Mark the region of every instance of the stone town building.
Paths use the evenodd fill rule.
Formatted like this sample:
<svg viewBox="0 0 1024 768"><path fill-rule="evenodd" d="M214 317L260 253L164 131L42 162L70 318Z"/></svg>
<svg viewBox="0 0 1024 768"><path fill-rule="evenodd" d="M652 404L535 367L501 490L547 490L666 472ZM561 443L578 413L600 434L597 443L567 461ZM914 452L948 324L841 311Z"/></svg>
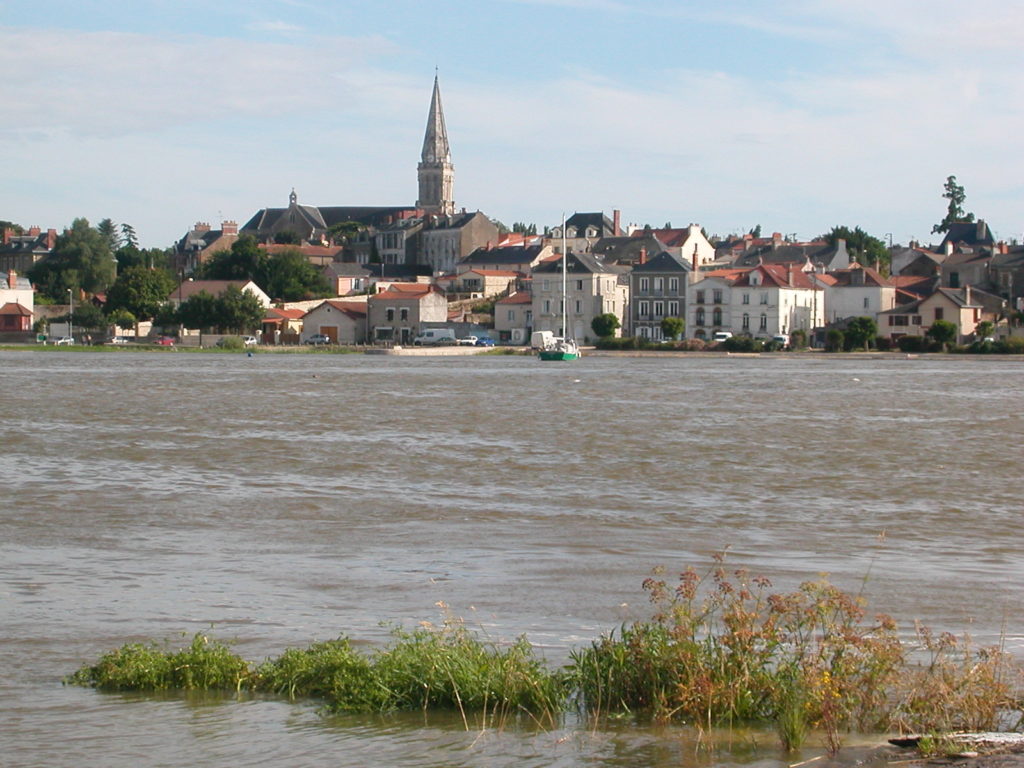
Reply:
<svg viewBox="0 0 1024 768"><path fill-rule="evenodd" d="M433 285L414 283L393 283L384 290L368 299L369 325L372 342L410 345L423 328L446 322L448 318L448 302L442 291Z"/></svg>
<svg viewBox="0 0 1024 768"><path fill-rule="evenodd" d="M592 321L598 315L610 313L618 317L621 327L626 321L629 289L627 276L628 268L606 264L589 253L571 252L566 255L566 318L569 336L581 343L593 338ZM532 283L533 304L532 313L535 331L551 331L557 336L563 335L562 279L562 257L556 256L537 265L533 270Z"/></svg>
<svg viewBox="0 0 1024 768"><path fill-rule="evenodd" d="M238 224L234 221L223 221L220 230L213 230L210 224L205 222L197 222L175 246L172 264L174 271L186 275L193 274L199 266L205 263L216 253L229 250L238 239Z"/></svg>
<svg viewBox="0 0 1024 768"><path fill-rule="evenodd" d="M22 234L17 234L13 228L5 228L0 235L0 273L6 273L13 270L19 273L25 273L36 263L52 253L56 245L57 233L55 229L48 229L44 234L39 227L33 226Z"/></svg>
<svg viewBox="0 0 1024 768"><path fill-rule="evenodd" d="M694 270L691 265L673 253L663 251L648 259L646 252L641 252L639 260L630 273L629 306L629 317L624 333L646 339L659 340L663 338L660 322L667 317L686 318L686 291Z"/></svg>

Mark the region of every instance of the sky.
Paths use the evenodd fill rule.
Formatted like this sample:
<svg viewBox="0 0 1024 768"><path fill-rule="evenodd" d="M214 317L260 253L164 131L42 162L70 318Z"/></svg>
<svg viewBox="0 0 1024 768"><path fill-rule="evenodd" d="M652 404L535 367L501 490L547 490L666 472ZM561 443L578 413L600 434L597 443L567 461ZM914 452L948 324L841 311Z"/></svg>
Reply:
<svg viewBox="0 0 1024 768"><path fill-rule="evenodd" d="M1024 237L1024 50L1016 39L1024 24L1024 4L1016 0L721 0L715 3L695 0L245 0L0 0L0 220L61 230L78 217L132 224L143 247L169 247L199 221L244 223L263 207L284 207L293 188L301 204L411 206L417 197L417 172L435 70L438 74L455 171L455 204L502 221L552 226L575 211L620 211L623 224L702 225L710 235L762 230L808 240L836 226L859 226L884 241L938 243L930 228L944 217L943 183L952 174L966 191L965 209L986 220L1000 239Z"/></svg>

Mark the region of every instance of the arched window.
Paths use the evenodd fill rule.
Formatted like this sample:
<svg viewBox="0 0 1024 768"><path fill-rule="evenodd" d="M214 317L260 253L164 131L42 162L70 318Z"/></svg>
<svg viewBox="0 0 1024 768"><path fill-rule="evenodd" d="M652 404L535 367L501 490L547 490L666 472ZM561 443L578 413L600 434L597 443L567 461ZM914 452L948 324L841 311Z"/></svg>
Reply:
<svg viewBox="0 0 1024 768"><path fill-rule="evenodd" d="M722 326L722 311L720 307L716 307L713 311L713 326Z"/></svg>
<svg viewBox="0 0 1024 768"><path fill-rule="evenodd" d="M744 313L742 317L742 329L746 331L750 329L750 317L748 313Z"/></svg>
<svg viewBox="0 0 1024 768"><path fill-rule="evenodd" d="M698 308L696 312L696 326L703 326L705 323L705 313L703 308Z"/></svg>

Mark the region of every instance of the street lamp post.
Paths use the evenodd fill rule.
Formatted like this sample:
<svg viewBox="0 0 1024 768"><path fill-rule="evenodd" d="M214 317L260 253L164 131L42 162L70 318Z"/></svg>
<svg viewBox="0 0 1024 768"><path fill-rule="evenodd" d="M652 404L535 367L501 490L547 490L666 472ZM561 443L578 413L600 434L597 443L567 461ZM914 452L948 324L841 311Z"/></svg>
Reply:
<svg viewBox="0 0 1024 768"><path fill-rule="evenodd" d="M71 288L67 289L69 297L68 331L68 334L73 344L73 292Z"/></svg>

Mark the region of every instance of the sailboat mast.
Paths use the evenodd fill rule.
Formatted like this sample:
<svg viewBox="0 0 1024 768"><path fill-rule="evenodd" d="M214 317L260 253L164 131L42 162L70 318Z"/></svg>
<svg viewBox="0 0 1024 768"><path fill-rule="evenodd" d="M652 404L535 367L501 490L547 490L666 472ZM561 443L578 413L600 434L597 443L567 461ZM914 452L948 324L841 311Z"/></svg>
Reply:
<svg viewBox="0 0 1024 768"><path fill-rule="evenodd" d="M563 212L562 227L562 331L561 335L563 339L568 339L567 326L567 261L566 240L565 217Z"/></svg>

